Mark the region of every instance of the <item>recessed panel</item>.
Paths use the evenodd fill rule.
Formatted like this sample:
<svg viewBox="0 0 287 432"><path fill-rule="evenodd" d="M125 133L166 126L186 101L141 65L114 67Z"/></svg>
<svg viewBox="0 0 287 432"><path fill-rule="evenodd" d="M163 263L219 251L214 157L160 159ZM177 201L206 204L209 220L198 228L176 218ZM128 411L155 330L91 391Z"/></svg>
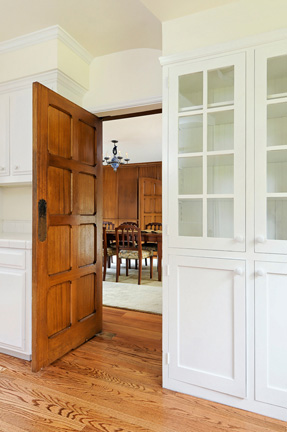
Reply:
<svg viewBox="0 0 287 432"><path fill-rule="evenodd" d="M178 271L178 317L178 347L179 365L188 369L228 378L234 379L234 275L233 271L218 269L190 267L180 267Z"/></svg>
<svg viewBox="0 0 287 432"><path fill-rule="evenodd" d="M52 214L71 214L71 187L72 175L70 171L63 169L57 168L50 166L48 169L48 191L49 213Z"/></svg>
<svg viewBox="0 0 287 432"><path fill-rule="evenodd" d="M95 180L94 176L86 174L79 173L77 182L75 182L74 187L76 197L76 201L78 208L79 214L86 215L93 215L95 212Z"/></svg>
<svg viewBox="0 0 287 432"><path fill-rule="evenodd" d="M48 256L48 274L50 275L66 271L71 268L71 228L68 226L50 226L48 232L48 249L50 252Z"/></svg>
<svg viewBox="0 0 287 432"><path fill-rule="evenodd" d="M79 121L79 143L80 143L78 151L79 151L79 161L90 165L94 165L95 163L96 136L94 127L92 127L81 121Z"/></svg>
<svg viewBox="0 0 287 432"><path fill-rule="evenodd" d="M71 117L67 114L49 105L48 112L48 150L51 154L68 158L72 157L71 134L71 128L72 122Z"/></svg>
<svg viewBox="0 0 287 432"><path fill-rule="evenodd" d="M90 315L95 312L96 308L96 276L93 272L93 274L87 275L81 278L77 282L77 317L79 321Z"/></svg>
<svg viewBox="0 0 287 432"><path fill-rule="evenodd" d="M94 224L79 225L79 237L78 260L78 265L79 267L87 265L92 264L96 261L95 238L96 240L96 228Z"/></svg>
<svg viewBox="0 0 287 432"><path fill-rule="evenodd" d="M67 328L71 325L71 282L66 282L51 287L48 292L47 297L47 326L48 338L59 332Z"/></svg>

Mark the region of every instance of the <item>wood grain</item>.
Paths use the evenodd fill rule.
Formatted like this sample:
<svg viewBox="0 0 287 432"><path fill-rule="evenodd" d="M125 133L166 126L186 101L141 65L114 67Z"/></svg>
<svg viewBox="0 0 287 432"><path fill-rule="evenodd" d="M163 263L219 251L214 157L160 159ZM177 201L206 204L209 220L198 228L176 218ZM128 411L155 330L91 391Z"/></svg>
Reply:
<svg viewBox="0 0 287 432"><path fill-rule="evenodd" d="M103 308L103 332L86 343L37 373L31 372L31 364L26 361L0 354L0 432L150 432L273 432L287 432L286 423L241 410L163 389L161 383L161 316L112 308Z"/></svg>

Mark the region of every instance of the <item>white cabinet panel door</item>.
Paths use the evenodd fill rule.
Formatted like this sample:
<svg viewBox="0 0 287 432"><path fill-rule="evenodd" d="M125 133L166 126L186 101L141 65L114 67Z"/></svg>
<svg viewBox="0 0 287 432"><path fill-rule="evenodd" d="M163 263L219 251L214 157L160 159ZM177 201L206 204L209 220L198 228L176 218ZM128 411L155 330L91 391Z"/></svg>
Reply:
<svg viewBox="0 0 287 432"><path fill-rule="evenodd" d="M25 345L24 333L25 329L25 271L10 271L0 270L0 347L16 349L19 350L19 349L23 350Z"/></svg>
<svg viewBox="0 0 287 432"><path fill-rule="evenodd" d="M220 58L201 61L175 66L170 69L169 84L169 184L169 247L180 247L197 249L245 251L245 79L245 53L240 54L224 56Z"/></svg>
<svg viewBox="0 0 287 432"><path fill-rule="evenodd" d="M255 172L255 252L287 254L287 48L286 41L255 49Z"/></svg>
<svg viewBox="0 0 287 432"><path fill-rule="evenodd" d="M287 314L286 310L287 302L287 264L264 262L256 262L255 267L256 280L255 289L255 333L256 385L256 400L276 405L287 408Z"/></svg>
<svg viewBox="0 0 287 432"><path fill-rule="evenodd" d="M241 397L245 396L246 389L245 368L245 261L207 258L198 258L182 256L170 256L169 301L169 346L170 352L169 377L173 379L198 386Z"/></svg>
<svg viewBox="0 0 287 432"><path fill-rule="evenodd" d="M6 94L3 95L0 95L0 176L6 175L5 176L9 175L9 96Z"/></svg>
<svg viewBox="0 0 287 432"><path fill-rule="evenodd" d="M17 175L32 174L32 88L21 90L12 93L10 97L10 137L11 159L11 170L13 175Z"/></svg>

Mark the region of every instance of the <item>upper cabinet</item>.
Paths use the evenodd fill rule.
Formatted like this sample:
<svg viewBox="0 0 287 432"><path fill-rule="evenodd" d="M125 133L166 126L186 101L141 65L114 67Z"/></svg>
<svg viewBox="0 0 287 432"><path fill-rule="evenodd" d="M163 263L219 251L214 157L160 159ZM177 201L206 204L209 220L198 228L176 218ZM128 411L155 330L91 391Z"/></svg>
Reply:
<svg viewBox="0 0 287 432"><path fill-rule="evenodd" d="M11 91L0 95L0 184L12 184L32 181L32 89L30 85L29 88L20 89L16 91Z"/></svg>
<svg viewBox="0 0 287 432"><path fill-rule="evenodd" d="M170 69L169 84L169 117L170 123L169 138L169 234L169 246L176 247L238 251L245 251L245 53L240 53L213 59L176 66Z"/></svg>
<svg viewBox="0 0 287 432"><path fill-rule="evenodd" d="M256 252L275 253L287 253L287 51L286 42L260 48L255 51L255 142L255 205L255 248Z"/></svg>

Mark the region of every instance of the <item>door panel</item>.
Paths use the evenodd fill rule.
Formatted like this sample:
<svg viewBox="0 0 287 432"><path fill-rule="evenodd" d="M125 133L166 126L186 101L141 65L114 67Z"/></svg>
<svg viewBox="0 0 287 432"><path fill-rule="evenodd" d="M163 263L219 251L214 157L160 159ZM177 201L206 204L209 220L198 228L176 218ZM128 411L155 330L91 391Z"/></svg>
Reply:
<svg viewBox="0 0 287 432"><path fill-rule="evenodd" d="M144 229L146 225L151 222L162 222L162 184L161 180L150 178L143 178L139 178L139 208L140 220L141 228Z"/></svg>
<svg viewBox="0 0 287 432"><path fill-rule="evenodd" d="M234 260L177 256L169 256L170 270L169 295L169 309L170 313L169 322L169 340L170 354L169 377L183 382L232 395L244 397L246 392L245 371L245 262L240 260Z"/></svg>
<svg viewBox="0 0 287 432"><path fill-rule="evenodd" d="M286 337L287 319L286 311L287 297L287 266L285 263L255 262L255 272L256 276L255 283L255 367L256 372L255 383L255 396L256 400L276 405L287 408L287 341Z"/></svg>
<svg viewBox="0 0 287 432"><path fill-rule="evenodd" d="M101 201L102 177L101 122L95 116L36 82L33 87L34 95L34 125L33 228L33 333L32 368L36 371L47 365L87 340L101 330L102 313L101 308L101 253L102 205ZM100 230L97 235L98 226Z"/></svg>

